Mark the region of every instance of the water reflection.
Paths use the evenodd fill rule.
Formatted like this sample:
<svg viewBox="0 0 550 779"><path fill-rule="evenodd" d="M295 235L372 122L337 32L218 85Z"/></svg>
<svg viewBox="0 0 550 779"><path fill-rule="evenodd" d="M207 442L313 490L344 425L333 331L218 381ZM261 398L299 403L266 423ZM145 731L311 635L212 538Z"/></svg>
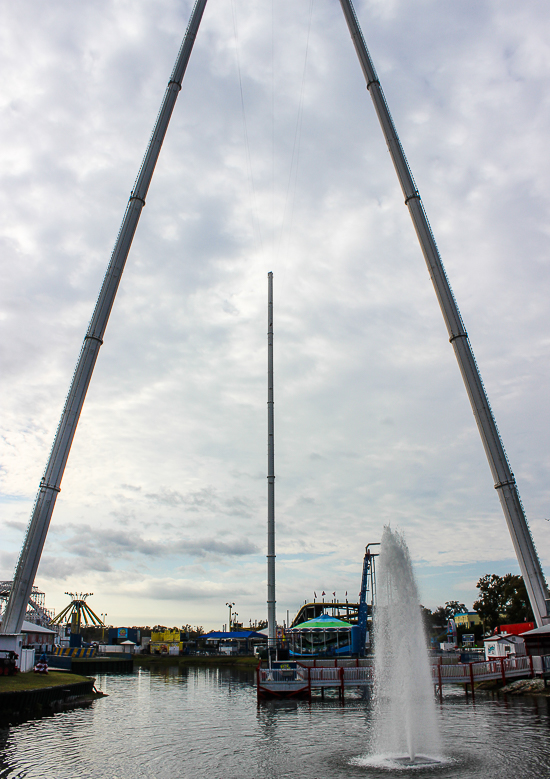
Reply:
<svg viewBox="0 0 550 779"><path fill-rule="evenodd" d="M368 754L373 715L368 701L348 698L343 706L339 699L291 700L257 703L253 672L229 669L189 668L174 666L138 671L130 676L98 676L97 685L110 696L93 704L90 708L64 712L0 731L0 779L77 779L182 779L198 776L210 779L335 779L359 777L366 779L402 775L399 771L368 765L360 760ZM414 769L414 778L441 776L447 779L494 779L510 775L517 779L549 776L550 699L544 698L505 698L477 693L475 705L460 691L448 690L438 712L448 764L436 770Z"/></svg>

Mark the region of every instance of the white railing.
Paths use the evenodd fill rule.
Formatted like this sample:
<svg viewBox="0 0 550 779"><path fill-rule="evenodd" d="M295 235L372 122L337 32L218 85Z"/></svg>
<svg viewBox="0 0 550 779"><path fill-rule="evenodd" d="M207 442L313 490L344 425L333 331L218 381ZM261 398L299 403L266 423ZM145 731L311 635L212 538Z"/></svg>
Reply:
<svg viewBox="0 0 550 779"><path fill-rule="evenodd" d="M265 682L287 682L300 681L307 682L307 668L304 675L304 669L287 669L283 670L275 669L259 669L259 679L260 683Z"/></svg>
<svg viewBox="0 0 550 779"><path fill-rule="evenodd" d="M432 665L432 680L434 684L463 683L470 683L493 679L504 679L520 676L530 675L537 671L530 656L522 656L511 658L500 658L488 661L477 662L461 665Z"/></svg>
<svg viewBox="0 0 550 779"><path fill-rule="evenodd" d="M351 658L324 659L316 658L306 658L302 656L296 661L298 666L309 667L324 668L345 667L343 668L358 667L370 667L374 664L372 658L361 658L357 659Z"/></svg>
<svg viewBox="0 0 550 779"><path fill-rule="evenodd" d="M371 682L373 677L373 667L326 667L298 666L298 668L281 670L277 669L259 669L259 682L281 682L298 681L310 684L314 686L337 686L343 683L349 685L355 683L359 685Z"/></svg>
<svg viewBox="0 0 550 779"><path fill-rule="evenodd" d="M373 681L374 676L372 667L354 668L354 667L344 669L344 682L351 683L355 681L364 683Z"/></svg>
<svg viewBox="0 0 550 779"><path fill-rule="evenodd" d="M537 675L550 671L550 656L537 657L519 656L520 657L498 658L486 661L447 665L440 664L431 666L432 681L435 685L454 684L472 684L485 680L498 679L504 681L515 677ZM301 682L312 687L352 685L364 686L372 683L374 679L374 668L370 665L343 664L336 667L326 665L298 664L296 668L280 669L258 668L258 680L260 684L266 682Z"/></svg>
<svg viewBox="0 0 550 779"><path fill-rule="evenodd" d="M312 682L316 681L323 682L337 681L339 684L341 676L340 673L340 668L309 668L310 678Z"/></svg>

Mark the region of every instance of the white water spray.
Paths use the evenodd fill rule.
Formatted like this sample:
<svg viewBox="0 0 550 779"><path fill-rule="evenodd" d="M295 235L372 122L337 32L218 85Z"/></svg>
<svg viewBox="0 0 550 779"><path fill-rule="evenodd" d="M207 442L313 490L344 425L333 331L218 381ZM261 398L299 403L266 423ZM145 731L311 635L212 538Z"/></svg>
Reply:
<svg viewBox="0 0 550 779"><path fill-rule="evenodd" d="M377 758L409 766L440 762L441 744L426 639L420 609L417 587L407 546L403 536L385 526L382 538L377 566L377 602L374 625L375 633L375 700L374 749Z"/></svg>

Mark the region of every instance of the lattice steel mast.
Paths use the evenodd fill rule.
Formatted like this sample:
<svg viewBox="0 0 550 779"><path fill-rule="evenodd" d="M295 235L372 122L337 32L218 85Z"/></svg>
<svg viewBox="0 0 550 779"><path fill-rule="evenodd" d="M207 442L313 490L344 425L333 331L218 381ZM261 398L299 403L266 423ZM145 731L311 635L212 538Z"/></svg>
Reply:
<svg viewBox="0 0 550 779"><path fill-rule="evenodd" d="M168 84L147 150L128 204L77 364L46 468L38 492L14 578L13 586L0 630L4 633L16 633L20 631L60 486L79 418L116 294L153 174L189 60L207 0L196 0L182 45Z"/></svg>
<svg viewBox="0 0 550 779"><path fill-rule="evenodd" d="M408 164L354 10L351 0L340 0L343 11L378 118L408 207L435 290L470 401L499 497L538 627L550 622L549 610L550 604L548 589L531 535L514 477L509 464L460 313L452 292L417 188Z"/></svg>

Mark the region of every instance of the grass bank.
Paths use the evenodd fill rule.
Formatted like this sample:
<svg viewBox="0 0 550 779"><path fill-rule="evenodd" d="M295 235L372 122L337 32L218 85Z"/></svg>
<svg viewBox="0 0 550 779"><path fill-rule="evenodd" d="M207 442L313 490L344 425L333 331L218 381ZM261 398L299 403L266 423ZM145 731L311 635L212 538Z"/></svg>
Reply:
<svg viewBox="0 0 550 779"><path fill-rule="evenodd" d="M0 677L0 727L64 710L82 706L89 706L96 699L105 695L95 690L93 678L65 672L54 671L46 675L38 675L31 672L10 677Z"/></svg>
<svg viewBox="0 0 550 779"><path fill-rule="evenodd" d="M89 681L89 677L79 675L67 672L50 671L47 675L36 674L32 672L23 674L19 673L13 676L0 676L0 693L22 692L60 686L65 687L72 684Z"/></svg>

